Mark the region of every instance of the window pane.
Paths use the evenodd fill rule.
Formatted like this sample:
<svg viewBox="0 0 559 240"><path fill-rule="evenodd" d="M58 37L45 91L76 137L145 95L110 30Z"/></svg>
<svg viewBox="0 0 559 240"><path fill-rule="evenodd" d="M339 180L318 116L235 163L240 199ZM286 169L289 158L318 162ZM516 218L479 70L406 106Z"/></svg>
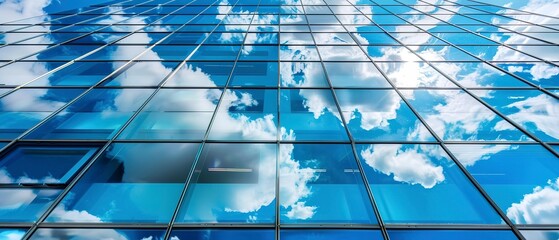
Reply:
<svg viewBox="0 0 559 240"><path fill-rule="evenodd" d="M402 90L402 92L412 105L426 121L429 126L444 140L461 141L480 141L489 140L504 141L508 140L515 141L533 141L509 123L504 120L465 92L456 90Z"/></svg>
<svg viewBox="0 0 559 240"><path fill-rule="evenodd" d="M164 79L178 64L178 62L137 62L133 63L120 73L103 82L104 87L105 86L158 86Z"/></svg>
<svg viewBox="0 0 559 240"><path fill-rule="evenodd" d="M308 240L336 240L340 239L355 240L382 240L383 238L380 230L353 230L335 229L337 230L329 229L307 229L303 230L291 229L283 229L280 233L280 240L302 240L300 239Z"/></svg>
<svg viewBox="0 0 559 240"><path fill-rule="evenodd" d="M79 147L42 147L22 146L15 149L0 159L0 183L8 184L13 183L26 183L30 184L37 183L67 183L73 176L93 155L97 150L97 148Z"/></svg>
<svg viewBox="0 0 559 240"><path fill-rule="evenodd" d="M546 231L542 230L523 230L525 231L521 231L522 235L528 240L554 240L559 239L559 231L555 230L550 230Z"/></svg>
<svg viewBox="0 0 559 240"><path fill-rule="evenodd" d="M503 222L497 214L460 170L438 145L422 145L379 144L375 145L358 145L357 150L369 182L370 187L376 200L381 215L386 223L446 223L479 224L502 224Z"/></svg>
<svg viewBox="0 0 559 240"><path fill-rule="evenodd" d="M321 63L317 62L280 62L280 78L282 87L315 87L330 88L328 83Z"/></svg>
<svg viewBox="0 0 559 240"><path fill-rule="evenodd" d="M25 229L0 229L0 239L15 240L17 240L22 239L26 231Z"/></svg>
<svg viewBox="0 0 559 240"><path fill-rule="evenodd" d="M25 137L31 139L110 139L120 128L134 113L154 90L152 89L94 89L86 95L49 120Z"/></svg>
<svg viewBox="0 0 559 240"><path fill-rule="evenodd" d="M277 140L277 90L226 90L220 104L210 131L209 139L214 140Z"/></svg>
<svg viewBox="0 0 559 240"><path fill-rule="evenodd" d="M11 223L16 222L33 222L37 220L52 203L61 192L61 190L39 189L3 188L0 191L0 196L3 196L0 202L0 222L7 222Z"/></svg>
<svg viewBox="0 0 559 240"><path fill-rule="evenodd" d="M385 141L389 140L396 141L406 140L423 141L433 141L435 140L424 125L418 119L396 92L392 90L336 90L336 94L346 122L353 137L357 141L378 140Z"/></svg>
<svg viewBox="0 0 559 240"><path fill-rule="evenodd" d="M273 223L275 214L276 155L277 146L273 144L219 144L207 143L204 148L196 167L195 173L188 187L187 195L179 213L177 221L190 223L194 222L211 223Z"/></svg>
<svg viewBox="0 0 559 240"><path fill-rule="evenodd" d="M507 215L512 221L518 224L558 224L557 213L557 208L550 206L559 206L559 163L559 159L547 150L538 145L456 145L448 144L449 149L477 180L491 197Z"/></svg>
<svg viewBox="0 0 559 240"><path fill-rule="evenodd" d="M175 209L194 158L199 148L199 144L179 143L141 143L127 144L121 143L110 146L95 162L85 175L49 216L47 222L135 222L168 223Z"/></svg>
<svg viewBox="0 0 559 240"><path fill-rule="evenodd" d="M313 140L317 141L340 140L349 140L343 123L340 118L339 111L335 103L331 90L299 89L301 90L281 90L280 112L282 129L285 129L287 135L282 134L282 140Z"/></svg>
<svg viewBox="0 0 559 240"><path fill-rule="evenodd" d="M438 87L457 88L457 86L426 63L422 62L415 62L410 61L406 62L386 62L378 63L379 68L383 71L396 87Z"/></svg>
<svg viewBox="0 0 559 240"><path fill-rule="evenodd" d="M480 240L517 240L518 238L514 235L512 231L502 230L387 230L391 240L446 240L450 239L461 240L469 240L473 239Z"/></svg>
<svg viewBox="0 0 559 240"><path fill-rule="evenodd" d="M278 83L278 62L237 62L236 66L230 81L229 85L234 87L239 86L248 86L277 87Z"/></svg>
<svg viewBox="0 0 559 240"><path fill-rule="evenodd" d="M20 89L0 99L0 138L7 139L12 139L17 137L34 126L49 115L63 106L84 91L84 89Z"/></svg>
<svg viewBox="0 0 559 240"><path fill-rule="evenodd" d="M151 100L142 111L130 124L119 137L122 139L179 139L202 140L206 132L218 100L223 90L215 89L161 89Z"/></svg>
<svg viewBox="0 0 559 240"><path fill-rule="evenodd" d="M200 239L209 240L244 240L248 239L269 240L275 240L275 234L273 229L192 229L178 230L176 229L171 232L171 240L196 240Z"/></svg>
<svg viewBox="0 0 559 240"><path fill-rule="evenodd" d="M28 86L92 86L110 74L117 65L116 63L104 62L76 62L68 66L67 66L60 70L40 78L30 83Z"/></svg>
<svg viewBox="0 0 559 240"><path fill-rule="evenodd" d="M390 87L389 83L385 79L372 63L368 62L341 63L334 63L328 62L324 63L326 70L333 87Z"/></svg>
<svg viewBox="0 0 559 240"><path fill-rule="evenodd" d="M227 82L233 66L233 62L189 62L180 68L171 79L166 82L164 86L167 87L181 86L188 87L224 87Z"/></svg>
<svg viewBox="0 0 559 240"><path fill-rule="evenodd" d="M35 240L62 239L94 239L117 240L136 240L159 239L163 239L166 230L154 229L108 229L100 228L90 229L68 228L39 228L32 236L30 239Z"/></svg>
<svg viewBox="0 0 559 240"><path fill-rule="evenodd" d="M280 148L280 210L282 223L356 223L366 224L377 223L369 198L350 145L332 144L282 144Z"/></svg>

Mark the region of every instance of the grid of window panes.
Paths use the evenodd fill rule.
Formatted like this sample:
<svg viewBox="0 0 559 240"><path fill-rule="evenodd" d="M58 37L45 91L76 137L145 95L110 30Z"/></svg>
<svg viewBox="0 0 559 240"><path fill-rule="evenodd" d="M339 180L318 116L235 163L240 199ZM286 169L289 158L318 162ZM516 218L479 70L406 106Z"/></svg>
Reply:
<svg viewBox="0 0 559 240"><path fill-rule="evenodd" d="M0 239L266 239L289 240L370 239L415 240L478 239L558 239L559 229L559 17L467 0L126 0L2 23L0 29Z"/></svg>

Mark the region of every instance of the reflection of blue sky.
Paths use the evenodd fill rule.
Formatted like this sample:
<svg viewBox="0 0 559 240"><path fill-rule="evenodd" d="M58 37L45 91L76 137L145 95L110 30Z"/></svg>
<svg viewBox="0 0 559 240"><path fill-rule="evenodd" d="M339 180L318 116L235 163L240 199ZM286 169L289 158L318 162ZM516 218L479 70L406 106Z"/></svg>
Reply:
<svg viewBox="0 0 559 240"><path fill-rule="evenodd" d="M95 239L118 240L162 240L165 234L165 230L157 229L143 229L139 230L135 229L91 229L67 228L63 229L55 228L39 228L32 236L30 239L35 240L43 240L66 239L95 240Z"/></svg>
<svg viewBox="0 0 559 240"><path fill-rule="evenodd" d="M559 200L559 159L542 147L535 145L447 145L457 158L477 180L512 221L519 224L556 224L559 220Z"/></svg>
<svg viewBox="0 0 559 240"><path fill-rule="evenodd" d="M0 232L0 238L10 240L15 240L22 239L24 234L25 234L25 230L23 229L1 229Z"/></svg>
<svg viewBox="0 0 559 240"><path fill-rule="evenodd" d="M390 239L397 240L405 240L409 239L420 240L446 240L450 239L459 240L482 239L489 239L512 240L518 239L512 231L504 230L473 230L470 229L466 230L389 230L388 232Z"/></svg>
<svg viewBox="0 0 559 240"><path fill-rule="evenodd" d="M386 223L490 223L497 224L501 223L501 219L463 174L460 170L438 145L396 145L380 144L378 145L361 145L357 146L373 194L376 198L380 213Z"/></svg>

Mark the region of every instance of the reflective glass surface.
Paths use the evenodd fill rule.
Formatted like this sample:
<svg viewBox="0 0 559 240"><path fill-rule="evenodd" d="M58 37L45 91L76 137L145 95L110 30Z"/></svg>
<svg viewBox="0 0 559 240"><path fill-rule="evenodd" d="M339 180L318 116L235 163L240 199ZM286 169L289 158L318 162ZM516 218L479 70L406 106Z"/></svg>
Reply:
<svg viewBox="0 0 559 240"><path fill-rule="evenodd" d="M445 240L449 239L466 240L472 239L487 240L514 240L518 239L511 231L503 230L389 230L388 232L390 239L399 240Z"/></svg>
<svg viewBox="0 0 559 240"><path fill-rule="evenodd" d="M2 188L0 191L0 195L4 197L0 203L0 222L35 222L41 214L43 214L47 208L51 205L61 192L61 190L54 189L20 188Z"/></svg>
<svg viewBox="0 0 559 240"><path fill-rule="evenodd" d="M183 187L200 144L188 143L121 143L111 145L94 163L85 175L47 218L47 222L88 222L92 223L107 222L140 222L163 223L169 222L179 199Z"/></svg>
<svg viewBox="0 0 559 240"><path fill-rule="evenodd" d="M273 240L275 236L273 230L267 229L201 229L188 229L180 230L176 229L171 232L171 239L176 240L189 240L194 239L217 240L235 240L254 239L269 240Z"/></svg>
<svg viewBox="0 0 559 240"><path fill-rule="evenodd" d="M69 228L40 228L29 238L35 240L60 239L96 239L119 240L132 240L155 239L163 239L166 230L156 229L110 229L106 228L102 229L91 229Z"/></svg>
<svg viewBox="0 0 559 240"><path fill-rule="evenodd" d="M290 229L286 230L282 230L280 233L280 240L297 240L301 239L308 240L329 240L344 239L359 240L363 239L379 240L383 239L383 238L379 230L351 230L337 229L333 230L321 229L313 229L303 230Z"/></svg>

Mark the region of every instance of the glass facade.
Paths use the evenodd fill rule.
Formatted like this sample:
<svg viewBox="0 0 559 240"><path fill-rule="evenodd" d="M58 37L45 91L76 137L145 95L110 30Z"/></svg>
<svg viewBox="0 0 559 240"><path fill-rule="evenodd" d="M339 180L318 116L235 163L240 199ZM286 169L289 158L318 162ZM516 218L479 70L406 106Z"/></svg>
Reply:
<svg viewBox="0 0 559 240"><path fill-rule="evenodd" d="M45 12L48 0L0 0L0 240L104 239L117 240L233 240L240 239L287 240L443 240L454 239L499 240L556 240L559 236L559 15L559 2L552 0L512 1L448 0L127 0L99 1L96 5L58 12Z"/></svg>

